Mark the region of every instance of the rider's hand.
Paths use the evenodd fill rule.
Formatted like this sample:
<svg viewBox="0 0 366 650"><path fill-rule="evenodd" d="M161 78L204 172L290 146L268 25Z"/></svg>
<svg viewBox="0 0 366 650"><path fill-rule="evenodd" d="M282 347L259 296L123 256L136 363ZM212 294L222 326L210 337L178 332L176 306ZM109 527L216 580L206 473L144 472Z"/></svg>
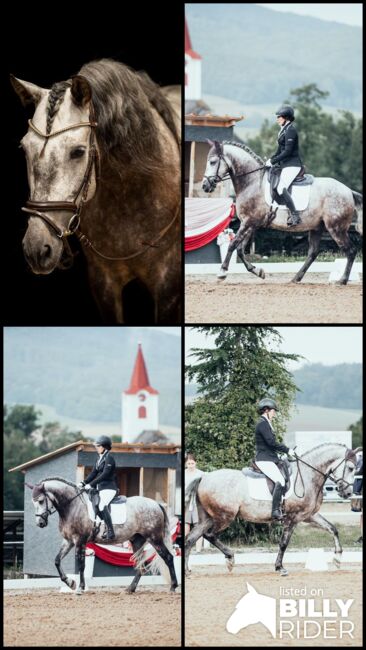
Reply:
<svg viewBox="0 0 366 650"><path fill-rule="evenodd" d="M268 159L267 160L265 163L265 167L271 167L272 165L271 161L272 160Z"/></svg>
<svg viewBox="0 0 366 650"><path fill-rule="evenodd" d="M87 491L91 489L91 485L87 484L85 484L84 489Z"/></svg>
<svg viewBox="0 0 366 650"><path fill-rule="evenodd" d="M295 451L291 448L290 447L287 453L288 458L291 459L289 458L295 459L296 457Z"/></svg>
<svg viewBox="0 0 366 650"><path fill-rule="evenodd" d="M82 489L85 487L84 481L82 481L77 484L77 488L81 490Z"/></svg>

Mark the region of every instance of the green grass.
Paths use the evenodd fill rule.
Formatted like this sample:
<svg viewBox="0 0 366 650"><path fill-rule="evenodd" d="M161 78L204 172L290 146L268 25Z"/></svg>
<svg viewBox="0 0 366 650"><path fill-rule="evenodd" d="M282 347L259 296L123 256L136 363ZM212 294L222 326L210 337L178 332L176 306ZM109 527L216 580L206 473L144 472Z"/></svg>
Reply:
<svg viewBox="0 0 366 650"><path fill-rule="evenodd" d="M296 255L294 254L290 256L282 255L270 255L267 260L257 254L253 256L249 255L246 258L253 262L257 261L274 263L275 262L300 262L305 261L307 255ZM321 262L332 262L340 258L340 254L323 253L318 256L316 261ZM362 262L362 254L357 254L355 261Z"/></svg>

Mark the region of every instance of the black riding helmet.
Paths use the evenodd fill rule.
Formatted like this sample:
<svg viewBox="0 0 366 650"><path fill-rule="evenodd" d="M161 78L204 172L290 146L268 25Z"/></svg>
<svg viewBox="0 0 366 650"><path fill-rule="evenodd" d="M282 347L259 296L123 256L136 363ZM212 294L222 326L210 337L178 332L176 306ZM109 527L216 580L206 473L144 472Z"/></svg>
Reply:
<svg viewBox="0 0 366 650"><path fill-rule="evenodd" d="M94 444L96 445L100 445L109 450L112 448L112 442L111 438L107 436L101 435L96 440Z"/></svg>
<svg viewBox="0 0 366 650"><path fill-rule="evenodd" d="M260 414L262 414L263 413L265 409L274 409L277 411L279 410L277 405L275 401L273 399L269 398L264 398L258 403L258 407L257 407Z"/></svg>
<svg viewBox="0 0 366 650"><path fill-rule="evenodd" d="M294 109L289 105L282 105L276 112L276 116L278 117L280 116L284 118L288 119L292 121L295 119L294 113Z"/></svg>

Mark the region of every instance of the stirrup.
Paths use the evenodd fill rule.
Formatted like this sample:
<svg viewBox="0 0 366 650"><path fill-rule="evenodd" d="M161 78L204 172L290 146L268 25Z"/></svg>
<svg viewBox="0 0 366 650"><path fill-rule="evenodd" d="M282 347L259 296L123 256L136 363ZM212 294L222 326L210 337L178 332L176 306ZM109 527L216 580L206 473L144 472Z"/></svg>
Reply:
<svg viewBox="0 0 366 650"><path fill-rule="evenodd" d="M291 227L292 226L297 225L301 223L301 218L298 212L293 212L295 213L289 213L288 217L287 218L287 226Z"/></svg>

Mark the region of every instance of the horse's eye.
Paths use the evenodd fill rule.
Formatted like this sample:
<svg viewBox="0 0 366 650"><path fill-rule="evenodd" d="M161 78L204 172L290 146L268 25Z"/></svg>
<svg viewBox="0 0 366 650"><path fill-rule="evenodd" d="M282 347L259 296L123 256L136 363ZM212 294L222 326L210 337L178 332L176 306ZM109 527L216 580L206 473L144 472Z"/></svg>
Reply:
<svg viewBox="0 0 366 650"><path fill-rule="evenodd" d="M216 161L212 160L210 162L211 165L214 165Z"/></svg>
<svg viewBox="0 0 366 650"><path fill-rule="evenodd" d="M74 149L73 149L70 154L70 158L74 159L81 158L84 156L85 152L85 148L83 147L78 147Z"/></svg>

